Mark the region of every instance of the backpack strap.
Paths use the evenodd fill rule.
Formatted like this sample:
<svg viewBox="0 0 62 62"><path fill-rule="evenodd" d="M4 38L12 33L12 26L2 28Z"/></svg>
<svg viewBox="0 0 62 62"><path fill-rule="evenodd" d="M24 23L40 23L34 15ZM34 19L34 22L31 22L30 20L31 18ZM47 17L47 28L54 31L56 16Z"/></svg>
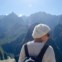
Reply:
<svg viewBox="0 0 62 62"><path fill-rule="evenodd" d="M46 43L41 50L39 54L36 58L36 61L40 62L40 60L41 62L46 51L49 46L50 45L46 45Z"/></svg>
<svg viewBox="0 0 62 62"><path fill-rule="evenodd" d="M29 57L28 48L26 43L24 46L25 52L25 56Z"/></svg>
<svg viewBox="0 0 62 62"><path fill-rule="evenodd" d="M37 56L35 61L37 62L41 62L46 51L49 46L50 45L45 44L41 50L38 56ZM26 43L24 46L25 52L26 57L30 57L28 52L28 48Z"/></svg>

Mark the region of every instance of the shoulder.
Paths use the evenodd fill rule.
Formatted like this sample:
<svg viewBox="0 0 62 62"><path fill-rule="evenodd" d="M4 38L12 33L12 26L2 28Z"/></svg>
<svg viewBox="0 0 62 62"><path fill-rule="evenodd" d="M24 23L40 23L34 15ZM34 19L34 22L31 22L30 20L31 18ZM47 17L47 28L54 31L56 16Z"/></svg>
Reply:
<svg viewBox="0 0 62 62"><path fill-rule="evenodd" d="M54 50L52 46L49 46L47 50L51 51L55 51Z"/></svg>
<svg viewBox="0 0 62 62"><path fill-rule="evenodd" d="M25 45L30 45L34 43L34 41L30 41L22 45L22 49L23 47L24 49Z"/></svg>
<svg viewBox="0 0 62 62"><path fill-rule="evenodd" d="M49 46L46 51L43 58L43 61L48 62L56 62L55 57L54 48L53 50L52 46Z"/></svg>
<svg viewBox="0 0 62 62"><path fill-rule="evenodd" d="M52 46L49 46L47 49L45 54L49 55L50 53L50 55L54 54L54 50Z"/></svg>
<svg viewBox="0 0 62 62"><path fill-rule="evenodd" d="M30 41L25 44L29 45L34 44L34 41Z"/></svg>
<svg viewBox="0 0 62 62"><path fill-rule="evenodd" d="M34 40L30 41L26 43L28 44L34 43Z"/></svg>

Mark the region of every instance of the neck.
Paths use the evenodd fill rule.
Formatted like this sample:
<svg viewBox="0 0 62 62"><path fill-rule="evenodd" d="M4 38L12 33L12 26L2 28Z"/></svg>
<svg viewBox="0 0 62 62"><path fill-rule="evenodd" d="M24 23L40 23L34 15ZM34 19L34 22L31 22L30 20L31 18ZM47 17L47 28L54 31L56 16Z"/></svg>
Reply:
<svg viewBox="0 0 62 62"><path fill-rule="evenodd" d="M45 42L50 38L46 37L45 39L40 39L42 38L36 39L34 39L36 43L37 42L42 42L40 43Z"/></svg>
<svg viewBox="0 0 62 62"><path fill-rule="evenodd" d="M49 38L47 36L46 38L42 40L42 42L46 42Z"/></svg>
<svg viewBox="0 0 62 62"><path fill-rule="evenodd" d="M40 38L38 39L34 39L36 43L37 42L42 42Z"/></svg>

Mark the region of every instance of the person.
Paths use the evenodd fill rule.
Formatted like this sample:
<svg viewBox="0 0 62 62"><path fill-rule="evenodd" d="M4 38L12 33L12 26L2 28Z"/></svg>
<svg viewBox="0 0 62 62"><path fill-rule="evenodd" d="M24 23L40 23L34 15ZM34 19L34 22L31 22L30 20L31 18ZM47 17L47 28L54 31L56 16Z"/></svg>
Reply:
<svg viewBox="0 0 62 62"><path fill-rule="evenodd" d="M29 54L33 56L37 56L41 50L42 48L48 40L50 37L50 33L48 33L52 30L51 29L48 25L44 24L39 24L35 26L33 32L32 31L32 36L34 40L30 41L26 43L27 45ZM44 55L41 62L56 62L55 55L53 48L50 46L49 46L44 54ZM18 62L23 62L26 56L25 52L24 45L23 45L20 53L19 60Z"/></svg>

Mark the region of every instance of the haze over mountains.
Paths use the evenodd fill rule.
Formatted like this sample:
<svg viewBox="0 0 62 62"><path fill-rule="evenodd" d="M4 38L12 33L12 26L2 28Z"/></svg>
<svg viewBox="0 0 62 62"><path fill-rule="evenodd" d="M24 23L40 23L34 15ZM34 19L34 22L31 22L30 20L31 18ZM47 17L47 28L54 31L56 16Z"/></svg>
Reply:
<svg viewBox="0 0 62 62"><path fill-rule="evenodd" d="M8 42L14 39L20 34L21 34L23 30L24 32L28 29L29 25L31 25L37 23L44 23L48 24L51 28L53 28L59 23L61 23L61 18L62 16L51 15L46 13L42 12L35 13L27 17L25 16L19 17L13 12L8 15L7 16L3 15L1 16L0 14L0 40L3 45L4 41L7 42Z"/></svg>
<svg viewBox="0 0 62 62"><path fill-rule="evenodd" d="M15 13L12 13L6 16L1 19L0 20L0 39L1 43L3 43L8 42L12 40L21 34L25 32L24 31L26 32L27 29L25 28L27 27L24 23L23 19L18 17Z"/></svg>
<svg viewBox="0 0 62 62"><path fill-rule="evenodd" d="M55 43L57 47L57 49L55 47L55 49L57 52L58 49L59 53L56 52L57 55L57 59L58 57L57 62L59 61L60 62L61 62L62 52L61 54L62 50L62 46L61 48L62 42L62 15L54 15L48 14L44 12L39 12L32 14L29 16L25 16L19 17L13 12L8 15L7 16L5 15L1 16L3 15L0 15L0 45L4 45L2 46L4 50L8 53L10 53L14 54L15 57L18 56L22 45L26 42L33 39L31 35L32 33L32 31L35 25L39 23L44 23L50 26L52 30L52 37L55 42L54 42L50 44L54 47L53 43L54 44Z"/></svg>

